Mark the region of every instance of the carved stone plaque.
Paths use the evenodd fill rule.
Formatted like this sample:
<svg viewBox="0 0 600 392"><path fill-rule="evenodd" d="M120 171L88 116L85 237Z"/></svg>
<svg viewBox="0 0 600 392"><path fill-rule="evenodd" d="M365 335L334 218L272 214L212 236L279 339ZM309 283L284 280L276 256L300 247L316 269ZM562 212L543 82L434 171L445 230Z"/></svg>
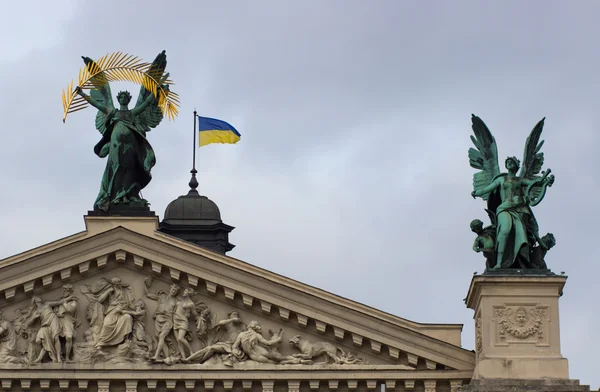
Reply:
<svg viewBox="0 0 600 392"><path fill-rule="evenodd" d="M534 344L537 346L548 346L548 326L550 319L548 306L540 306L536 304L506 304L503 306L494 306L495 346L506 346L514 344Z"/></svg>

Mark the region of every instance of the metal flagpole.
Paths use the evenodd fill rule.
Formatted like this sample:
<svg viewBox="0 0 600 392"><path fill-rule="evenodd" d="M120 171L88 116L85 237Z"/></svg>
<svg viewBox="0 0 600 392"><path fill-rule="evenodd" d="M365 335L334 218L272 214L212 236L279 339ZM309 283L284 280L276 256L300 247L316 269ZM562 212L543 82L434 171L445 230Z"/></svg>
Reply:
<svg viewBox="0 0 600 392"><path fill-rule="evenodd" d="M192 177L190 181L189 185L191 189L190 192L195 192L197 193L196 189L198 186L198 182L196 178L196 172L197 174L196 165L196 149L197 149L196 145L197 113L195 109L193 113L194 117L193 138L193 167L191 171Z"/></svg>

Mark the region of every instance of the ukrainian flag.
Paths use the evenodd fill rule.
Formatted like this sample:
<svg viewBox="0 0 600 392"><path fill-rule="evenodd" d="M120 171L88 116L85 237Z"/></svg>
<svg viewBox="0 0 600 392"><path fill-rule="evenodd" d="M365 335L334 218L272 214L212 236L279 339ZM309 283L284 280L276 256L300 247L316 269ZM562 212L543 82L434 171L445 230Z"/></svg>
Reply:
<svg viewBox="0 0 600 392"><path fill-rule="evenodd" d="M226 122L216 119L198 116L199 134L199 147L213 143L234 144L240 140L241 135L233 126Z"/></svg>

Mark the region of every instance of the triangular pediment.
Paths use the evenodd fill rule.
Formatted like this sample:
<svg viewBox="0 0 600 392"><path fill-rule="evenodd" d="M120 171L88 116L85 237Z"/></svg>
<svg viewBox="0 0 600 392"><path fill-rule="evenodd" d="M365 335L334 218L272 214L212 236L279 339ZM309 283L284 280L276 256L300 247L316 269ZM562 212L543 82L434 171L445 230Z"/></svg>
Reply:
<svg viewBox="0 0 600 392"><path fill-rule="evenodd" d="M10 320L17 310L26 308L34 295L48 301L60 300L63 284L72 285L78 298L78 324L76 342L84 342L89 325L87 314L90 300L82 292L82 287L99 286L100 280L118 277L136 299L143 299L146 304L146 315L141 318L149 335L153 334L157 304L145 295L145 278L152 277L149 293L167 292L172 284L191 288L196 292L192 299L207 306L213 324L226 319L230 310L236 310L245 326L256 320L262 327L262 334L269 340L271 331L284 330L279 350L284 357L299 354L300 350L288 342L298 334L308 350L321 347L333 347L341 362L330 366L353 370L382 366L397 370L416 371L433 371L456 370L469 374L474 366L474 354L459 347L460 326L420 324L394 316L200 247L156 231L156 221L149 219L86 218L87 231L0 261L0 290L4 295L0 302L5 318ZM198 351L204 344L194 334L196 320L190 317L191 347ZM310 369L314 363L290 363L286 369ZM233 369L241 368L244 364L234 364ZM327 359L325 354L314 361ZM197 366L178 364L174 366Z"/></svg>

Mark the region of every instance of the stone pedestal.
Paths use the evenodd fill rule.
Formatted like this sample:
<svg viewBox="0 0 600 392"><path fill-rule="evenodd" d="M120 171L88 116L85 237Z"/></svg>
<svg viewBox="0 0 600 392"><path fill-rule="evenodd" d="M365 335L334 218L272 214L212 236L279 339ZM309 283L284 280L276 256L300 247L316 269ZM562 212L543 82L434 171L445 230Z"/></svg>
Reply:
<svg viewBox="0 0 600 392"><path fill-rule="evenodd" d="M568 360L561 355L560 348L559 317L558 301L567 277L550 274L541 275L489 274L473 276L467 299L467 306L475 311L476 341L476 365L472 380L494 379L531 380L568 379Z"/></svg>

